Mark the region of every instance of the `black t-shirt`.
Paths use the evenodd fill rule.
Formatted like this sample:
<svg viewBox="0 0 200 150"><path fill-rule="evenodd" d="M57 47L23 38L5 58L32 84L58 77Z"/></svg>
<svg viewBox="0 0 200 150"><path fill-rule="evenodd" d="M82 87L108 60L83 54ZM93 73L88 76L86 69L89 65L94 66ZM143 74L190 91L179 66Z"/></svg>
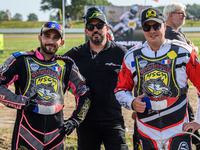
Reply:
<svg viewBox="0 0 200 150"><path fill-rule="evenodd" d="M174 29L167 25L166 28L165 34L165 38L168 39L172 40L175 39L186 43L189 44L189 40L187 38L184 34L183 32L182 34L182 32L178 30L178 31Z"/></svg>
<svg viewBox="0 0 200 150"><path fill-rule="evenodd" d="M86 85L90 88L90 90L92 97L92 103L88 113L85 120L94 120L101 121L110 120L122 117L121 111L121 107L119 103L116 99L114 93L114 89L116 86L118 76L126 50L126 48L113 42L114 41L107 40L107 42L103 50L102 50L97 54L95 54L91 51L89 42L86 43L77 47L72 48L71 50L64 54L72 58L75 62L79 69L81 74L85 77L86 81Z"/></svg>

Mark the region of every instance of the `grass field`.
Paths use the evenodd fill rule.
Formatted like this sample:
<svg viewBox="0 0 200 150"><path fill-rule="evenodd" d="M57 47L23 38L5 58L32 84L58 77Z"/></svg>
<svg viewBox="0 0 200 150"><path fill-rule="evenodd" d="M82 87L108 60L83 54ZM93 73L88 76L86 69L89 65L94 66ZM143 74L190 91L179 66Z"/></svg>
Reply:
<svg viewBox="0 0 200 150"><path fill-rule="evenodd" d="M34 50L38 47L40 46L37 38L4 38L4 47L3 54L0 54L0 64L1 64L8 58L11 53L19 51L29 51L33 49ZM83 38L69 38L67 34L66 33L65 44L65 48L61 47L58 51L57 54L62 54L71 49L72 47L77 46L84 43L85 41L85 39ZM194 44L196 46L200 49L200 37L189 37L189 38Z"/></svg>
<svg viewBox="0 0 200 150"><path fill-rule="evenodd" d="M0 64L1 64L8 58L11 53L19 51L29 51L33 49L34 50L38 47L40 46L37 38L4 38L4 47L3 54L0 54ZM84 43L85 41L85 39L83 38L70 38L66 35L65 43L65 47L66 48L62 47L58 50L57 54L63 54L67 51L71 49L72 47L77 46Z"/></svg>
<svg viewBox="0 0 200 150"><path fill-rule="evenodd" d="M44 22L28 21L22 21L24 22L18 21L0 21L0 28L41 28L41 26ZM190 20L186 20L185 25L184 23L183 27L200 27L200 20L198 21ZM78 21L71 21L66 23L71 24L72 24L72 27L75 28L84 28L84 20L80 20ZM59 21L60 24L62 24L62 21Z"/></svg>
<svg viewBox="0 0 200 150"><path fill-rule="evenodd" d="M46 23L44 22L28 21L22 21L24 22L18 21L0 21L0 28L41 28L42 24ZM84 20L79 20L81 21L74 21L68 22L68 24L72 24L73 26L71 27L76 28L84 28ZM60 20L58 23L62 24L62 23Z"/></svg>

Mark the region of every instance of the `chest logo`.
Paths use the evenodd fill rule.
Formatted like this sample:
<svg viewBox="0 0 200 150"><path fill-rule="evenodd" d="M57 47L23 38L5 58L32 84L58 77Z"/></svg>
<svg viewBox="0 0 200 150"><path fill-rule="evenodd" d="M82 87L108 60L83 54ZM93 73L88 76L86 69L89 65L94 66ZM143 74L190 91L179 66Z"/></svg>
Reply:
<svg viewBox="0 0 200 150"><path fill-rule="evenodd" d="M36 79L36 85L38 93L43 99L48 100L52 98L54 98L55 94L55 93L58 89L58 81L55 79L49 76L43 76Z"/></svg>
<svg viewBox="0 0 200 150"><path fill-rule="evenodd" d="M168 95L168 96L171 95L170 88L166 85L168 85L169 79L168 74L165 72L160 71L156 70L153 71L146 74L145 74L144 78L145 76L145 81L143 85L143 87L146 93L148 93L153 96L160 97Z"/></svg>

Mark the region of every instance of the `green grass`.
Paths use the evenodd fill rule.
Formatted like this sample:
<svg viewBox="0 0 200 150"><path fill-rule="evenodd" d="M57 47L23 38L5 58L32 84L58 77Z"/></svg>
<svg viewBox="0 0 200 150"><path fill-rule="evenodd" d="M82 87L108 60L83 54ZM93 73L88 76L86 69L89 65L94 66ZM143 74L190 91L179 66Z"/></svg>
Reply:
<svg viewBox="0 0 200 150"><path fill-rule="evenodd" d="M24 22L18 21L0 21L0 28L41 28L42 24L46 23L44 22L28 21L22 21ZM79 20L81 21L71 21L66 23L68 24L72 24L72 27L75 28L84 28L84 20ZM62 21L58 21L58 23L62 24Z"/></svg>
<svg viewBox="0 0 200 150"><path fill-rule="evenodd" d="M41 27L44 22L27 21L22 21L24 22L20 21L0 21L0 28L41 28Z"/></svg>
<svg viewBox="0 0 200 150"><path fill-rule="evenodd" d="M8 58L10 54L19 51L29 51L33 49L34 51L38 46L39 48L40 44L37 38L4 38L4 47L3 54L0 54L0 64L1 64ZM63 54L72 48L72 47L77 46L84 43L85 41L85 39L83 38L68 38L66 34L65 43L65 48L63 47L59 48L58 52L55 54Z"/></svg>
<svg viewBox="0 0 200 150"><path fill-rule="evenodd" d="M18 21L0 21L0 28L41 28L42 24L46 22L27 21L22 21L24 22ZM199 21L187 20L186 19L185 25L182 26L185 27L200 27L200 19ZM78 21L71 21L66 23L71 24L72 24L72 27L75 28L84 28L84 20L80 20ZM62 24L62 21L57 21L61 24Z"/></svg>
<svg viewBox="0 0 200 150"><path fill-rule="evenodd" d="M197 46L200 51L200 44L199 40L200 42L200 37L189 37L188 39L192 41L193 42L195 46ZM200 56L199 54L198 57L199 56ZM200 57L199 57L199 58L200 58Z"/></svg>
<svg viewBox="0 0 200 150"><path fill-rule="evenodd" d="M200 20L198 21L190 20L186 20L185 25L184 23L183 27L200 27Z"/></svg>
<svg viewBox="0 0 200 150"><path fill-rule="evenodd" d="M40 46L37 38L4 38L4 47L3 54L0 54L0 65L8 58L11 53L19 51L29 51L33 49L34 50L38 47ZM68 38L66 33L65 44L65 49L62 47L58 50L57 54L63 54L67 51L71 49L72 47L77 46L84 43L85 41L85 39L83 38ZM198 47L200 51L200 46L199 37L189 37L189 41L190 39L194 44L194 45ZM198 56L200 59L200 54Z"/></svg>

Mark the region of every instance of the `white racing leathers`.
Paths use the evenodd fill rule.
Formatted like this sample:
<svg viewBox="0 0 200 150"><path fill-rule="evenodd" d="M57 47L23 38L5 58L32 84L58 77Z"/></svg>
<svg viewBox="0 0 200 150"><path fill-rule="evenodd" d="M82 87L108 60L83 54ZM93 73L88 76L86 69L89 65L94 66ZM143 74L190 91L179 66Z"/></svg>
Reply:
<svg viewBox="0 0 200 150"><path fill-rule="evenodd" d="M137 113L137 117L136 121L140 135L146 138L151 139L153 147L156 149L160 148L166 140L167 142L167 148L170 149L170 145L172 140L168 140L174 135L182 132L182 127L184 123L188 122L187 105L188 100L187 95L187 83L189 78L199 92L200 88L200 79L198 74L200 74L200 64L194 50L187 44L174 40L165 40L158 51L152 51L146 41L142 46L136 46L132 48L126 53L121 70L119 74L117 86L115 90L115 94L117 99L121 105L128 109L132 109L131 105L133 100L139 95L146 94L142 101L146 102L146 108L144 113ZM198 107L197 117L196 121L199 121L200 108ZM132 96L132 91L134 87L134 96ZM186 144L186 148L189 142ZM189 150L190 145L188 145Z"/></svg>

